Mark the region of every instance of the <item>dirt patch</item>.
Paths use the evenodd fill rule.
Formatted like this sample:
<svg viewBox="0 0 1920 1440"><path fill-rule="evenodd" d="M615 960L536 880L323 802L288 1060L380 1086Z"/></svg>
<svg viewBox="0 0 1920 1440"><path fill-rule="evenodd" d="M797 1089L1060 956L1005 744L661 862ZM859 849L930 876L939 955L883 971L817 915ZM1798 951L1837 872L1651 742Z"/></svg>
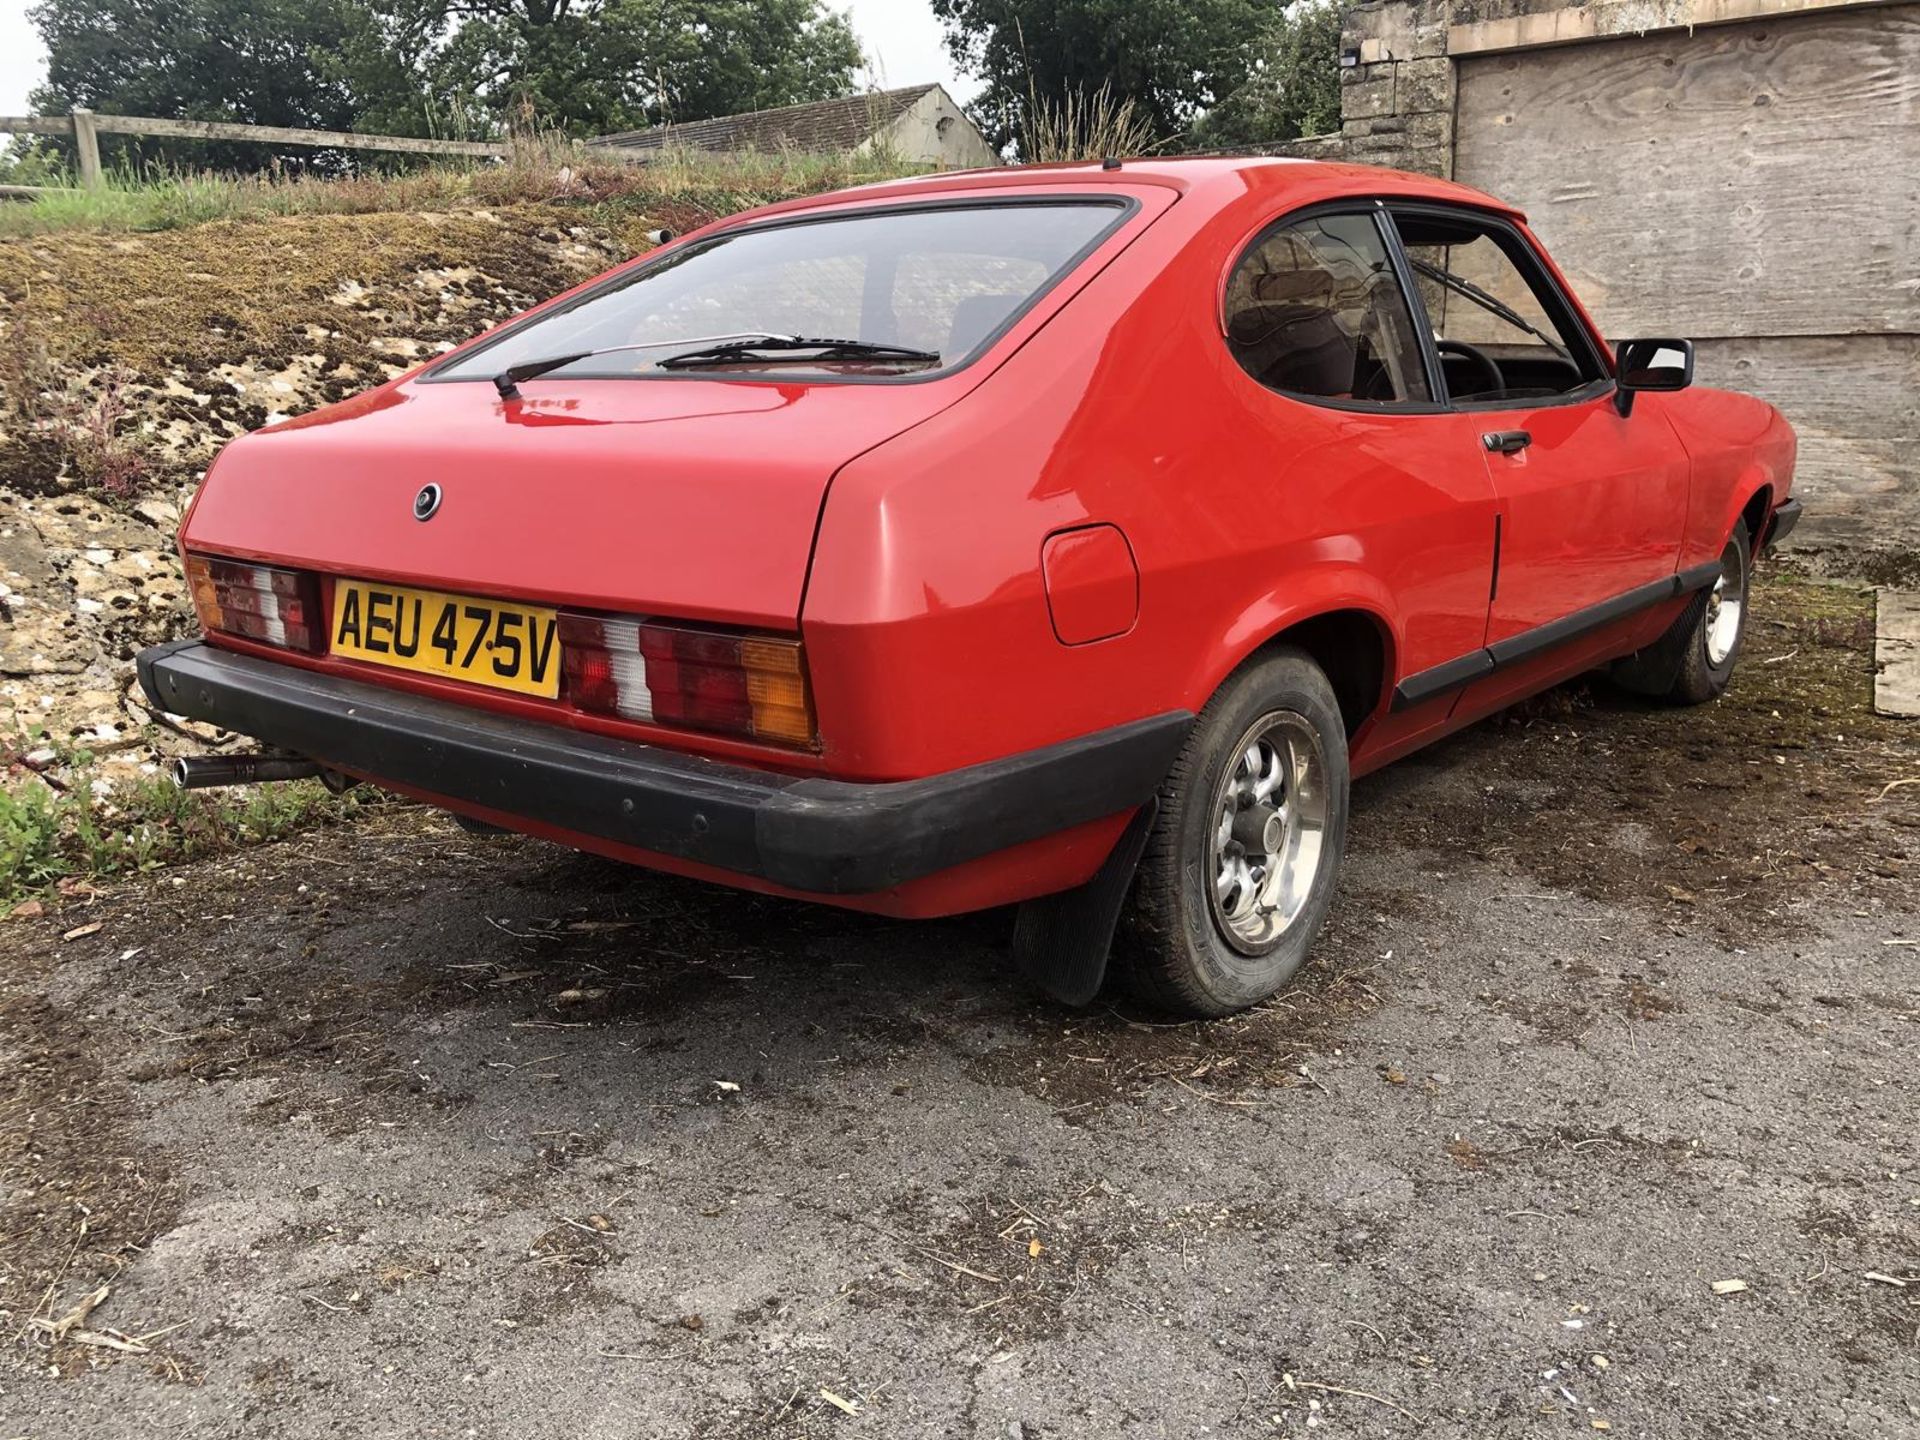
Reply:
<svg viewBox="0 0 1920 1440"><path fill-rule="evenodd" d="M1644 702L1597 678L1563 686L1402 763L1401 774L1457 767L1470 756L1499 755L1499 772L1479 795L1413 793L1386 775L1382 809L1393 842L1506 862L1530 875L1543 889L1659 907L1676 919L1697 915L1733 944L1761 923L1790 926L1807 896L1869 908L1900 903L1915 895L1920 812L1910 789L1886 791L1889 782L1915 775L1913 728L1872 713L1872 592L1818 581L1774 566L1760 570L1741 664L1728 694L1720 703L1681 711Z"/></svg>
<svg viewBox="0 0 1920 1440"><path fill-rule="evenodd" d="M1370 1013L1380 1001L1367 982L1379 961L1335 926L1324 938L1292 987L1256 1009L1214 1022L1172 1022L1115 994L1105 1009L1061 1020L1042 1012L1034 1016L1023 1045L999 1049L967 1061L968 1072L988 1084L1013 1085L1054 1107L1054 1113L1069 1124L1084 1124L1114 1102L1168 1103L1183 1093L1232 1108L1259 1108L1265 1091L1313 1084L1311 1062L1317 1051L1333 1047L1356 1019Z"/></svg>
<svg viewBox="0 0 1920 1440"><path fill-rule="evenodd" d="M102 1065L102 1056L118 1049L118 1037L98 1018L55 1003L30 989L13 989L0 1002L0 1053L5 1055L5 1089L0 1102L0 1320L14 1344L31 1347L62 1374L75 1374L113 1352L91 1348L65 1335L55 1339L35 1330L34 1320L58 1321L102 1286L110 1288L155 1236L173 1228L186 1192L162 1151L135 1138L126 1082ZM130 1334L163 1329L173 1317L130 1317L105 1303L90 1326L111 1325ZM178 1368L176 1349L156 1338L148 1362ZM15 972L16 987L46 973L44 962Z"/></svg>
<svg viewBox="0 0 1920 1440"><path fill-rule="evenodd" d="M90 418L139 447L143 477L139 492L190 479L230 437L368 388L627 256L625 244L562 207L522 205L495 211L306 216L210 224L144 236L70 234L0 242L0 372L9 411L0 440L0 485L15 493L52 493L68 482L45 448L73 427L68 403L98 407L110 380L115 416Z"/></svg>

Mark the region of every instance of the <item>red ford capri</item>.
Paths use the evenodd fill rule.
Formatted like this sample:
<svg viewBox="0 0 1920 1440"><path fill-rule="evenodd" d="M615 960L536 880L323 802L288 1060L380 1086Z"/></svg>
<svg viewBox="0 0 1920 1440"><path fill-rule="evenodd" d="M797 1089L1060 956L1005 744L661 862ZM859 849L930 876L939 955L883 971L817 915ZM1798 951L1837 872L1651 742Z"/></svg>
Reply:
<svg viewBox="0 0 1920 1440"><path fill-rule="evenodd" d="M1350 779L1576 673L1608 665L1624 684L1686 704L1715 698L1739 658L1753 560L1794 524L1792 430L1765 402L1694 386L1686 340L1605 341L1517 211L1483 194L1425 177L1287 160L1199 159L944 174L777 205L711 225L549 302L397 382L232 443L204 483L180 536L202 635L143 653L139 676L156 707L258 738L259 755L183 761L182 784L303 776L371 780L463 816L668 872L897 916L930 917L1017 903L1016 961L1050 995L1085 1003L1113 969L1142 996L1177 1013L1217 1016L1268 997L1299 968L1328 909L1344 848Z"/></svg>

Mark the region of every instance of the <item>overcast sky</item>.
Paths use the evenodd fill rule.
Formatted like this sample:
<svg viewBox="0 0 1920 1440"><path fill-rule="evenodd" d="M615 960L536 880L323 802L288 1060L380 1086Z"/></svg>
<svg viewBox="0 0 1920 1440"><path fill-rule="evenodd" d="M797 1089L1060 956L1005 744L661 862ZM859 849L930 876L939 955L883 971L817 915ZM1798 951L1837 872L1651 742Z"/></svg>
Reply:
<svg viewBox="0 0 1920 1440"><path fill-rule="evenodd" d="M14 115L27 113L26 96L28 91L43 78L44 56L37 33L27 22L25 13L32 0L0 0L0 114Z"/></svg>
<svg viewBox="0 0 1920 1440"><path fill-rule="evenodd" d="M893 88L937 79L964 102L978 86L962 81L954 72L942 42L942 32L926 0L828 0L831 5L850 9L858 32L868 52L875 82ZM0 114L24 114L27 109L26 94L43 78L44 56L37 34L25 17L32 0L0 0Z"/></svg>

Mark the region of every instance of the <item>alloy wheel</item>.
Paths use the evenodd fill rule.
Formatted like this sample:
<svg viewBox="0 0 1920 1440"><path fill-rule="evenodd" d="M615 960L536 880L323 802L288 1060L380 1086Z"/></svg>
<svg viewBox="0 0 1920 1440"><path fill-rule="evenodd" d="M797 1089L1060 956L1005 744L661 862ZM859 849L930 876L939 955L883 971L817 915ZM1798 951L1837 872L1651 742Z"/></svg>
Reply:
<svg viewBox="0 0 1920 1440"><path fill-rule="evenodd" d="M1707 662L1716 669L1725 664L1732 654L1741 633L1746 595L1747 576L1739 546L1730 540L1720 559L1720 570L1708 595L1704 634Z"/></svg>
<svg viewBox="0 0 1920 1440"><path fill-rule="evenodd" d="M1329 812L1327 761L1315 729L1301 714L1277 710L1258 719L1243 736L1216 788L1209 844L1210 897L1215 920L1226 940L1242 953L1260 954L1275 946L1305 909L1320 867Z"/></svg>

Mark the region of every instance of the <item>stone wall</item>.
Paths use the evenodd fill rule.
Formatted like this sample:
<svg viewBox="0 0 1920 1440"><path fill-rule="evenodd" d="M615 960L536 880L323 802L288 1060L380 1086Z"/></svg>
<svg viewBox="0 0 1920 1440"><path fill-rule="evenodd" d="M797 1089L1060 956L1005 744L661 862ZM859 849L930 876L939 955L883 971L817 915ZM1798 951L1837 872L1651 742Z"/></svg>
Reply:
<svg viewBox="0 0 1920 1440"><path fill-rule="evenodd" d="M1348 159L1450 179L1453 163L1455 86L1454 63L1448 56L1448 36L1456 7L1447 0L1373 0L1349 10L1343 29L1343 61L1352 60L1342 71L1343 149Z"/></svg>

